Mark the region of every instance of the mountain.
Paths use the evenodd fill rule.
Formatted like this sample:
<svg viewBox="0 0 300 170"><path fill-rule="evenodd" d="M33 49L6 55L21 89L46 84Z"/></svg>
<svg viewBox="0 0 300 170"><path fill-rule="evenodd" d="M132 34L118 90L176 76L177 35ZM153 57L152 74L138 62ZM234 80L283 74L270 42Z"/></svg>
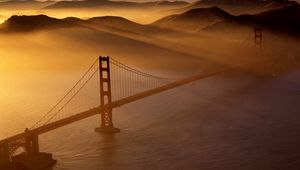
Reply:
<svg viewBox="0 0 300 170"><path fill-rule="evenodd" d="M300 5L295 3L291 5L278 9L260 13L256 15L242 15L234 17L232 21L227 21L225 20L208 27L204 30L214 31L227 29L232 30L237 28L237 26L243 26L241 25L247 26L247 25L252 27L255 25L260 25L264 28L269 30L282 32L287 34L300 35Z"/></svg>
<svg viewBox="0 0 300 170"><path fill-rule="evenodd" d="M98 29L88 26L78 25L84 23L101 22L105 23L109 19L114 19L116 23L120 21L125 22L129 22L121 18L106 17L102 18L93 18L89 20L83 20L76 18L57 19L45 16L46 15L40 15L36 16L13 16L0 26L1 27L0 36L1 38L5 37L11 41L15 41L11 38L16 35L22 37L26 37L29 39L35 39L35 35L42 35L44 40L38 39L35 40L47 44L51 44L50 46L58 51L64 50L64 52L70 50L68 54L72 53L74 55L73 51L81 51L80 56L85 55L87 50L90 56L98 55L100 53L118 57L130 57L136 59L133 61L139 61L140 58L151 58L151 62L144 63L148 67L157 67L157 63L160 63L162 68L174 68L183 67L188 68L198 66L196 67L204 68L204 66L200 67L199 64L209 65L213 62L207 61L196 56L182 52L176 49L161 46L157 43L152 43L125 36L104 30ZM34 44L31 50L36 51L38 50ZM16 39L20 44L22 39ZM122 28L122 25L117 26ZM10 35L5 33L10 32ZM94 24L97 25L102 26L99 24ZM172 61L170 65L170 60Z"/></svg>
<svg viewBox="0 0 300 170"><path fill-rule="evenodd" d="M87 20L88 21L98 25L99 26L114 28L118 27L122 28L126 27L127 29L136 30L146 27L142 25L131 21L122 17L114 16L104 16L102 17L94 17Z"/></svg>
<svg viewBox="0 0 300 170"><path fill-rule="evenodd" d="M12 32L29 31L39 30L44 29L69 27L73 26L77 26L67 22L63 21L58 19L52 18L45 15L27 16L20 16L14 15L5 21L0 27L2 31Z"/></svg>
<svg viewBox="0 0 300 170"><path fill-rule="evenodd" d="M122 17L112 16L95 17L85 20L74 17L70 17L63 19L58 19L49 17L45 15L39 15L27 16L23 15L17 16L19 15L14 15L8 19L2 24L0 26L0 31L17 32L32 31L49 29L53 29L71 27L78 27L90 29L110 32L125 35L143 35L147 36L157 34L170 34L174 32L167 29L164 29L149 25L145 25L139 24L129 20Z"/></svg>
<svg viewBox="0 0 300 170"><path fill-rule="evenodd" d="M53 9L72 8L94 8L98 7L107 8L154 8L164 7L162 8L169 7L183 7L189 4L188 2L182 1L164 1L144 2L140 3L134 2L124 1L120 1L100 0L84 0L82 1L60 1L46 7L44 8L47 9Z"/></svg>
<svg viewBox="0 0 300 170"><path fill-rule="evenodd" d="M70 17L62 19L58 19L54 18L44 15L33 15L29 16L23 15L15 15L7 19L4 23L0 25L0 31L11 32L27 32L47 30L52 31L50 30L61 28L81 28L86 30L95 31L114 33L122 33L122 32L127 34L131 32L134 33L140 33L149 29L155 29L153 27L136 23L124 18L115 16L111 16L95 17L88 19L84 20L79 18L74 17ZM158 27L157 30L161 30Z"/></svg>
<svg viewBox="0 0 300 170"><path fill-rule="evenodd" d="M173 15L165 17L151 24L153 26L165 28L187 32L198 32L202 30L209 31L221 31L236 32L235 30L239 27L254 27L254 25L260 25L265 28L272 31L278 31L289 34L300 34L300 5L297 3L292 3L289 5L287 5L278 9L271 10L257 14L247 14L235 16L230 14L223 10L218 7L198 8L192 9L180 14ZM238 5L239 3L235 4Z"/></svg>
<svg viewBox="0 0 300 170"><path fill-rule="evenodd" d="M255 15L244 15L234 16L217 7L203 8L192 9L181 14L171 15L163 18L149 25L144 25L136 23L124 18L114 16L96 17L85 20L74 18L57 19L49 17L45 15L29 16L13 16L6 21L1 26L2 30L11 31L26 31L70 27L82 27L115 33L124 36L148 36L168 34L169 35L176 35L177 31L192 33L198 32L202 30L209 31L219 31L228 30L232 33L238 26L248 26L252 27L258 24L269 30L282 32L292 34L300 34L300 4L293 4L288 6L278 9L260 13Z"/></svg>
<svg viewBox="0 0 300 170"><path fill-rule="evenodd" d="M208 26L219 22L224 20L228 20L232 18L232 15L217 7L211 7L209 8L202 8L192 9L184 13L165 17L153 23L152 25L165 28L183 30L181 31L193 32L198 31Z"/></svg>
<svg viewBox="0 0 300 170"><path fill-rule="evenodd" d="M272 29L280 30L292 33L300 33L300 5L298 4L295 4L275 10L273 10L261 13L257 15L243 15L238 17L238 21L243 21L254 22L267 28Z"/></svg>
<svg viewBox="0 0 300 170"><path fill-rule="evenodd" d="M133 34L137 33L143 30L147 29L147 26L136 23L122 17L114 16L104 16L102 17L95 17L85 20L73 17L69 17L64 19L63 20L70 23L77 24L77 25L91 29L95 29L99 30L112 32L116 33Z"/></svg>
<svg viewBox="0 0 300 170"><path fill-rule="evenodd" d="M200 8L216 6L230 13L235 15L248 14L256 14L270 10L278 9L284 7L288 6L292 4L295 4L297 2L286 0L202 0L196 2L192 4L187 7L182 8L180 11L185 11L196 8Z"/></svg>
<svg viewBox="0 0 300 170"><path fill-rule="evenodd" d="M102 17L94 17L86 20L78 19L80 18L71 17L65 18L64 21L78 25L86 28L99 30L109 32L120 35L128 37L143 38L143 40L146 36L148 39L150 35L152 37L155 35L166 35L164 36L172 35L176 35L178 32L171 30L154 26L150 25L144 25L134 22L122 17L114 16L104 16Z"/></svg>

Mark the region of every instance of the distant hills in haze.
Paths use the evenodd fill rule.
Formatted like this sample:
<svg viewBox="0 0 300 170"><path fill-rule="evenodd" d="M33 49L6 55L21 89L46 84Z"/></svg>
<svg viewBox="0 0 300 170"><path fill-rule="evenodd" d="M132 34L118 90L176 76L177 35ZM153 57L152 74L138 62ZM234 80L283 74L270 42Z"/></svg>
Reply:
<svg viewBox="0 0 300 170"><path fill-rule="evenodd" d="M234 16L229 20L224 20L220 22L214 24L206 28L206 30L208 30L213 31L213 30L217 31L227 29L231 31L234 31L237 27L241 25L248 26L252 26L259 25L266 29L273 31L276 31L292 35L296 35L299 36L300 34L300 5L296 3L281 8L260 13L256 15L246 15Z"/></svg>
<svg viewBox="0 0 300 170"><path fill-rule="evenodd" d="M95 9L102 8L109 8L118 9L122 8L127 9L134 9L157 8L161 8L170 9L181 8L185 7L190 4L189 3L185 1L172 1L164 0L162 1L160 0L148 2L132 2L124 0L125 1L119 0L121 1L99 0L79 0L73 1L65 0L61 1L49 0L42 1L32 0L13 0L9 1L0 1L0 9L13 10L18 10L37 9L41 10L45 9L49 10L60 9L65 9L69 8L74 9L83 8L88 9L97 8Z"/></svg>
<svg viewBox="0 0 300 170"><path fill-rule="evenodd" d="M55 1L50 1L52 0L47 1L43 1L27 0L14 0L10 1L5 1L1 2L0 0L0 9L9 10L19 10L36 9L40 9L55 3Z"/></svg>
<svg viewBox="0 0 300 170"><path fill-rule="evenodd" d="M62 19L58 19L54 18L44 15L37 15L33 16L13 16L0 25L0 31L8 33L26 32L41 31L57 29L68 28L79 28L88 29L92 31L104 31L118 34L122 35L135 36L146 36L158 34L163 34L165 35L172 34L176 35L176 31L166 28L162 28L150 25L145 25L139 24L122 17L112 16L94 17L86 20L74 17L69 17Z"/></svg>
<svg viewBox="0 0 300 170"><path fill-rule="evenodd" d="M271 10L253 15L241 15L235 16L218 7L198 8L194 8L182 13L164 17L151 24L145 25L136 23L121 17L114 17L110 16L102 17L95 17L85 20L73 17L62 19L56 19L44 15L32 16L13 16L10 18L1 26L2 30L11 31L29 31L50 28L73 27L83 27L93 29L104 29L122 33L125 34L141 34L164 33L172 31L170 30L192 33L199 32L203 30L208 31L219 31L229 29L233 30L238 26L247 26L260 25L270 30L283 32L290 34L300 34L300 5L297 3L290 3L278 9ZM241 0L247 3L261 3L260 0L251 1L249 0ZM218 0L205 0L201 3L215 2ZM230 0L221 2L226 4L236 1ZM113 1L101 1L101 3L110 3ZM175 3L179 3L182 1L172 2ZM238 1L236 5L241 4Z"/></svg>
<svg viewBox="0 0 300 170"><path fill-rule="evenodd" d="M255 14L266 11L270 10L277 9L294 4L298 3L294 1L284 0L201 0L181 9L180 11L184 11L196 8L204 8L216 6L234 15L247 14Z"/></svg>
<svg viewBox="0 0 300 170"><path fill-rule="evenodd" d="M72 24L59 19L49 17L45 15L25 16L19 16L15 15L6 20L0 27L0 28L2 31L11 32L18 32L31 31L47 29L55 28L70 27L75 25L72 25Z"/></svg>
<svg viewBox="0 0 300 170"><path fill-rule="evenodd" d="M188 2L182 1L165 1L167 0L162 1L144 2L140 2L120 1L100 0L85 0L81 1L60 1L46 7L44 8L47 9L54 9L73 8L95 8L99 7L116 8L158 8L162 7L164 8L168 7L170 8L183 7L189 4Z"/></svg>
<svg viewBox="0 0 300 170"><path fill-rule="evenodd" d="M40 40L50 40L54 42L61 41L56 47L61 48L65 45L73 49L73 45L80 49L92 49L96 54L101 47L101 52L117 56L130 55L135 55L137 59L142 55L144 57L156 57L164 60L164 55L171 60L175 57L179 58L176 64L180 65L188 58L193 58L196 64L200 58L213 57L215 53L208 50L219 44L234 48L236 43L243 39L246 33L253 33L254 26L261 25L265 32L269 31L282 33L291 35L296 38L300 38L300 7L298 3L283 2L279 2L286 5L270 10L253 14L248 14L236 15L229 12L218 6L213 6L187 9L180 13L162 14L161 18L149 24L142 24L132 21L121 16L93 16L92 11L89 19L84 19L73 16L61 19L53 18L46 15L36 15L32 16L20 15L14 15L9 18L2 24L0 24L0 35L8 38L15 34L34 40L36 35L44 37ZM102 3L117 4L115 3L123 4L123 2L100 1ZM225 58L216 58L216 61L220 61L225 62ZM147 15L150 10L145 10L141 15ZM198 3L188 4L184 7L192 6ZM227 55L228 50L219 52ZM145 3L129 3L132 4L145 5ZM232 6L245 6L238 3ZM209 55L203 57L201 55L206 53ZM151 6L156 3L146 3ZM147 8L140 7L139 10L143 10ZM165 67L170 66L166 61ZM174 2L160 2L169 4Z"/></svg>
<svg viewBox="0 0 300 170"><path fill-rule="evenodd" d="M22 10L27 9L53 10L58 9L76 9L80 8L87 9L115 9L113 10L122 9L134 9L145 10L146 8L157 9L162 9L178 11L175 13L182 13L187 11L191 9L200 8L207 8L216 6L234 15L247 14L255 14L266 11L270 10L277 9L297 3L298 2L286 0L203 0L190 3L184 0L178 0L174 1L168 0L156 0L148 2L134 2L123 0L114 1L110 0L76 0L72 1L66 0L59 1L51 0L42 1L32 0L14 0L10 1L6 1L0 2L0 9L5 9L9 10L16 9Z"/></svg>
<svg viewBox="0 0 300 170"><path fill-rule="evenodd" d="M198 32L202 30L211 31L220 31L228 29L232 31L239 26L249 26L260 25L270 30L282 32L292 34L300 34L300 5L297 3L292 3L277 9L267 11L252 15L249 14L245 15L233 15L225 11L218 7L199 8L195 8L183 13L175 15L168 16L161 19L153 23L153 25L168 28L178 29L182 30L186 30L190 32Z"/></svg>
<svg viewBox="0 0 300 170"><path fill-rule="evenodd" d="M198 8L192 9L184 13L165 17L157 21L152 24L153 25L166 28L171 28L180 30L190 32L198 31L208 26L219 22L225 20L232 18L232 15L217 7L211 7L209 8Z"/></svg>

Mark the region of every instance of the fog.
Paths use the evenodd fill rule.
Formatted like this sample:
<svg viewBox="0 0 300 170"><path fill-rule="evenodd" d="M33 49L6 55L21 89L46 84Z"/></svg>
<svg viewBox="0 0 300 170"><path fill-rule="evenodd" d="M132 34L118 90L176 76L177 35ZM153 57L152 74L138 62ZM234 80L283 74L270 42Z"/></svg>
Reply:
<svg viewBox="0 0 300 170"><path fill-rule="evenodd" d="M170 31L166 34L164 30L154 31L142 29L140 30L126 30L130 33L123 31L128 28L123 24L122 31L111 29L110 30L100 26L88 28L79 27L65 28L49 30L40 30L31 32L19 33L4 33L0 34L1 42L0 54L2 62L0 70L15 69L34 70L45 69L56 70L54 69L81 68L100 55L107 55L138 67L144 67L148 69L177 70L192 69L201 70L222 65L235 66L243 65L244 69L252 69L244 64L254 62L260 55L262 60L266 55L279 54L275 50L282 52L282 55L296 57L300 54L298 49L299 41L283 34L264 32L264 44L265 50L262 54L254 46L252 34L254 30L250 27L243 28L231 34L224 34L217 32L202 31L195 33L189 33L177 31ZM289 49L284 51L280 49ZM131 33L136 32L137 34Z"/></svg>
<svg viewBox="0 0 300 170"><path fill-rule="evenodd" d="M134 9L118 8L95 7L93 8L77 8L55 9L42 9L38 8L26 9L23 8L19 9L6 9L0 8L0 23L5 22L3 21L13 15L35 15L44 14L53 17L57 18L76 17L84 19L100 16L121 16L130 20L143 24L148 24L153 22L165 16L170 15L174 13L172 10L163 8L157 8L137 9L139 8Z"/></svg>
<svg viewBox="0 0 300 170"><path fill-rule="evenodd" d="M114 119L116 126L121 128L121 133L115 136L95 135L93 128L99 126L100 119L94 117L41 136L41 151L51 152L60 162L53 170L72 169L96 169L100 168L113 169L155 169L159 168L166 169L186 168L197 169L240 169L244 167L251 170L261 166L265 169L272 169L279 156L281 163L278 167L284 167L285 161L289 156L298 140L293 140L297 134L294 130L298 128L299 85L300 42L298 37L271 30L263 30L263 41L262 48L255 47L253 25L215 27L218 29L208 29L215 24L211 22L201 22L201 28L192 24L180 29L173 26L160 26L153 24L156 20L173 13L169 10L154 9L116 10L106 9L24 10L11 11L0 9L0 22L14 14L44 14L56 18L77 17L84 19L101 16L121 16L131 21L127 21L119 18L97 18L94 23L90 20L77 22L65 19L59 21L68 22L71 26L59 25L55 27L40 27L39 23L31 30L7 30L1 27L0 40L0 139L23 131L25 127L29 127L45 113L68 91L99 56L109 56L127 65L142 71L159 76L180 79L199 74L207 74L224 70L224 73L154 96L114 110ZM92 94L98 98L99 93L87 88ZM284 150L284 154L278 153L277 148ZM16 23L17 28L22 28L22 24ZM300 152L295 152L296 158Z"/></svg>

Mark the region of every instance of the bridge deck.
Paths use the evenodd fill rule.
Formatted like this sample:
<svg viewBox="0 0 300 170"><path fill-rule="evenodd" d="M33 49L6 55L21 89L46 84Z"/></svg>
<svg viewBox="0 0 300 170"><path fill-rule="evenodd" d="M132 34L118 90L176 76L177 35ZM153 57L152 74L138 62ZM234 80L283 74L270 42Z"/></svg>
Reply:
<svg viewBox="0 0 300 170"><path fill-rule="evenodd" d="M201 74L193 76L189 78L184 79L156 88L147 91L128 97L112 102L111 106L106 105L103 107L97 107L74 115L67 118L62 119L55 122L50 123L43 126L32 129L26 134L24 132L10 137L2 140L1 139L0 144L4 142L10 142L24 138L24 137L29 134L35 134L39 135L50 131L67 125L80 120L93 116L100 113L100 111L105 109L107 107L115 108L129 103L134 102L143 98L163 92L186 84L206 78L212 76L219 74L225 71L230 70L228 68L226 69L222 69L218 71L207 74Z"/></svg>

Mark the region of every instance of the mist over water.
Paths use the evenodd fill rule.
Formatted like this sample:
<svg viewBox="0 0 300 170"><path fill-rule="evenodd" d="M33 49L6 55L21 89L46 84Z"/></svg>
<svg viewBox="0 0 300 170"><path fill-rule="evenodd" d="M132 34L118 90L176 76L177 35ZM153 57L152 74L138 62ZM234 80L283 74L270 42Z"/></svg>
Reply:
<svg viewBox="0 0 300 170"><path fill-rule="evenodd" d="M59 163L52 169L56 170L65 169L142 169L174 169L180 168L196 169L200 168L209 169L229 168L234 169L260 167L267 169L278 167L286 168L298 166L299 149L297 145L297 137L299 117L298 115L299 107L299 71L295 71L276 78L262 79L251 74L233 72L210 78L133 103L114 110L114 123L116 127L121 128L121 133L113 135L104 135L94 132L94 128L100 126L100 116L95 116L40 136L41 151L52 152ZM66 80L66 77L72 77L72 73L64 73L62 77L52 76L47 76L46 90L39 86L29 92L28 86L21 88L31 94L17 93L8 103L23 103L9 107L4 102L1 112L1 126L4 126L1 135L16 132L29 125L57 101L66 90L80 74L77 72L72 80ZM289 166L283 163L289 159ZM20 100L19 96L29 98ZM34 81L40 81L38 77ZM258 161L258 164L251 164Z"/></svg>
<svg viewBox="0 0 300 170"><path fill-rule="evenodd" d="M270 57L286 56L289 62L297 63L300 53L298 37L270 30L263 30L263 49L258 49L253 44L253 25L239 26L218 22L223 16L209 16L218 9L213 8L208 10L209 18L199 25L192 22L181 27L184 21L176 22L176 17L156 23L157 20L175 12L170 10L151 9L146 12L142 9L131 10L89 9L45 9L41 10L31 9L19 11L19 14L44 14L58 18L72 17L89 18L108 15L121 16L137 23L114 17L96 18L94 24L90 19L87 25L79 25L83 20L70 26L43 27L33 21L32 30L22 30L22 26L13 27L3 26L12 30L0 32L0 139L16 134L31 126L53 107L78 80L95 60L100 56L109 56L125 64L142 71L159 76L180 79L201 73L206 74L233 66L238 68L171 90L158 94L113 110L114 125L122 130L119 134L105 135L94 132L94 128L100 127L100 115L94 116L39 136L41 151L51 153L59 161L52 170L113 169L230 169L236 170L247 169L295 169L300 167L299 127L300 93L300 69L294 66L278 74L267 67L257 71L255 66L259 67L257 63L268 66ZM88 96L77 104L91 101L97 104L99 91L92 85L84 89ZM0 9L0 22L16 12ZM99 83L97 79L93 79L92 83ZM64 22L68 20L58 20Z"/></svg>

